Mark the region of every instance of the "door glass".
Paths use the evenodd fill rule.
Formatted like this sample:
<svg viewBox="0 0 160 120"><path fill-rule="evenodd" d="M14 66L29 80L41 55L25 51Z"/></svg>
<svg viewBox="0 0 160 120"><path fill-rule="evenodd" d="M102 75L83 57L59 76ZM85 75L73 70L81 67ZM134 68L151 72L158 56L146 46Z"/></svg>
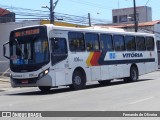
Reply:
<svg viewBox="0 0 160 120"><path fill-rule="evenodd" d="M52 53L56 55L62 55L67 54L66 41L64 38L52 38Z"/></svg>
<svg viewBox="0 0 160 120"><path fill-rule="evenodd" d="M55 64L60 62L61 61L65 60L67 57L67 48L66 39L64 38L51 38L51 42L52 54L52 65L56 65Z"/></svg>

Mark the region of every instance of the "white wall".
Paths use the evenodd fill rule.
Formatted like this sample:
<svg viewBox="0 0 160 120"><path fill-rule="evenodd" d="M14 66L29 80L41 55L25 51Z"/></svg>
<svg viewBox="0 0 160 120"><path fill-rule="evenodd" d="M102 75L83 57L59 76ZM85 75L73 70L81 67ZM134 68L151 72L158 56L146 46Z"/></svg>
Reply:
<svg viewBox="0 0 160 120"><path fill-rule="evenodd" d="M160 41L160 24L156 24L154 27L155 35L158 41L159 40ZM159 33L155 33L158 32L159 32Z"/></svg>
<svg viewBox="0 0 160 120"><path fill-rule="evenodd" d="M3 44L9 41L10 30L11 31L14 29L21 27L35 25L39 25L40 23L40 21L24 21L22 22L17 22L5 23L1 23L0 26L0 74L2 74L9 69L9 64L7 59L3 57Z"/></svg>

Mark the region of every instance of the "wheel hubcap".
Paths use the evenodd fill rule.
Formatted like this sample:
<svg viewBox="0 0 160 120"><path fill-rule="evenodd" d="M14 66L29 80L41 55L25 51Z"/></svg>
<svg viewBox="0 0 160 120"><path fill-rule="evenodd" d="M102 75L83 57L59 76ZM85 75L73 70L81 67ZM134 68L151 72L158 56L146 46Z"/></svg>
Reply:
<svg viewBox="0 0 160 120"><path fill-rule="evenodd" d="M75 84L80 85L81 83L81 78L78 76L76 76L74 80Z"/></svg>

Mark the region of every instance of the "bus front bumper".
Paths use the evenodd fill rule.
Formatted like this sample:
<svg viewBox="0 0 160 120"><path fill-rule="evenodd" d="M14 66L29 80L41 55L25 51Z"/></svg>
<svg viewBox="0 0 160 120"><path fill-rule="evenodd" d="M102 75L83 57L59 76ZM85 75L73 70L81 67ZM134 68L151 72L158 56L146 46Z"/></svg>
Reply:
<svg viewBox="0 0 160 120"><path fill-rule="evenodd" d="M37 78L32 78L20 79L10 78L11 82L11 86L14 88L15 87L31 87L46 86L53 86L52 81L52 79L50 75L47 75L41 78L35 77Z"/></svg>

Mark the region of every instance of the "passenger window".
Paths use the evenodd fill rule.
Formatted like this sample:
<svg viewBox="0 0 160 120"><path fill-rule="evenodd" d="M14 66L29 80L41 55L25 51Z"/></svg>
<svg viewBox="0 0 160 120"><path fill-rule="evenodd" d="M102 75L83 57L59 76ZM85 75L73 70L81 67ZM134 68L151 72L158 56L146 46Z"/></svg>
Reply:
<svg viewBox="0 0 160 120"><path fill-rule="evenodd" d="M100 46L101 50L108 51L112 51L113 49L112 35L105 34L101 34L100 37Z"/></svg>
<svg viewBox="0 0 160 120"><path fill-rule="evenodd" d="M120 35L114 35L113 37L114 43L115 51L121 51L125 50L124 40L124 36Z"/></svg>
<svg viewBox="0 0 160 120"><path fill-rule="evenodd" d="M84 34L79 32L69 32L68 35L70 50L71 51L84 51L85 49L84 38Z"/></svg>
<svg viewBox="0 0 160 120"><path fill-rule="evenodd" d="M98 51L99 49L99 35L94 33L86 33L85 36L86 45L87 51Z"/></svg>
<svg viewBox="0 0 160 120"><path fill-rule="evenodd" d="M145 38L143 37L136 37L136 46L138 51L142 51L146 50L145 43Z"/></svg>
<svg viewBox="0 0 160 120"><path fill-rule="evenodd" d="M152 37L146 37L146 49L149 51L153 51L154 49L154 38Z"/></svg>
<svg viewBox="0 0 160 120"><path fill-rule="evenodd" d="M136 49L135 37L133 36L125 36L125 40L126 50L131 51L137 50Z"/></svg>

